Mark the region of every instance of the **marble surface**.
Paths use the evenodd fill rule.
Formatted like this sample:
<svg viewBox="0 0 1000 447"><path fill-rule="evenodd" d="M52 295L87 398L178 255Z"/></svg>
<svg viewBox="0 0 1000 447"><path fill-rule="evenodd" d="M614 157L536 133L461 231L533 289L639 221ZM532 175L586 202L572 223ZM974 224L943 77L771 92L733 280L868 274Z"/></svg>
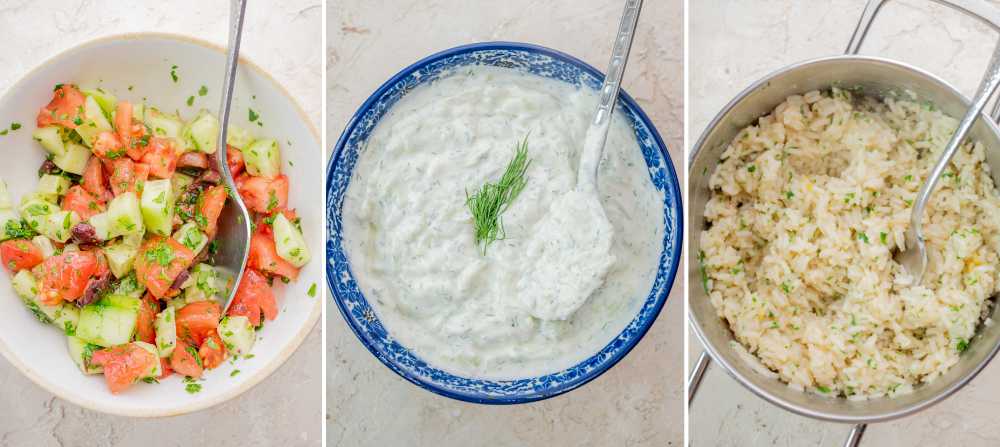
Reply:
<svg viewBox="0 0 1000 447"><path fill-rule="evenodd" d="M53 396L25 378L8 362L0 357L0 446L183 446L200 445L223 446L315 446L321 444L322 416L322 341L318 324L300 348L278 371L243 396L208 410L174 418L140 420L104 415L80 408ZM168 2L141 2L82 0L35 1L31 0L4 0L0 5L0 38L5 44L0 61L0 91L5 90L25 72L60 51L96 37L127 32L156 31L190 35L224 45L227 38L228 1L175 0ZM280 2L249 2L242 52L269 72L295 96L319 127L321 122L322 12L321 0L289 0Z"/></svg>
<svg viewBox="0 0 1000 447"><path fill-rule="evenodd" d="M675 446L683 444L683 379L683 291L680 276L658 321L630 355L599 379L566 395L535 404L493 407L462 403L433 395L401 379L376 360L355 337L331 302L327 316L327 424L328 446L406 445L411 446ZM328 7L327 125L328 139L334 142L357 107L385 80L405 66L430 53L461 44L487 40L508 40L532 42L568 52L598 67L605 67L623 2L612 0L564 0L547 2L520 0L475 3L458 0L359 1L337 0ZM623 86L650 115L668 144L676 166L681 167L683 103L683 13L681 0L660 1L646 2Z"/></svg>
<svg viewBox="0 0 1000 447"><path fill-rule="evenodd" d="M716 0L690 2L690 95L690 142L696 140L716 113L741 90L763 76L793 62L842 53L864 5L864 0L836 0L824 2L804 2L792 0ZM928 1L903 0L887 4L874 26L861 54L880 55L908 62L943 77L971 97L990 56L996 37L986 26ZM710 368L690 412L690 446L841 446L849 430L849 425L821 422L791 414L757 398L717 367ZM1000 363L995 362L959 393L931 409L903 419L869 426L861 445L939 446L943 444L973 446L1000 445L1000 429L994 421L1000 398ZM692 333L690 355L692 363L702 349Z"/></svg>

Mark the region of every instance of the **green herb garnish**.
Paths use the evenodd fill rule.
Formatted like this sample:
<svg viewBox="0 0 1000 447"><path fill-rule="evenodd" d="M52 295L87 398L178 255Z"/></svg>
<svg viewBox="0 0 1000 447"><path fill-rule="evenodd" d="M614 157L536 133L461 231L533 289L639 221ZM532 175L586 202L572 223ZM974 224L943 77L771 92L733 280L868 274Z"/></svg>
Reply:
<svg viewBox="0 0 1000 447"><path fill-rule="evenodd" d="M466 203L473 217L475 241L485 255L488 245L498 240L503 240L506 236L500 215L504 212L517 197L526 185L525 173L531 161L528 157L527 135L516 147L514 156L509 163L504 173L497 183L486 183L473 195L466 194Z"/></svg>

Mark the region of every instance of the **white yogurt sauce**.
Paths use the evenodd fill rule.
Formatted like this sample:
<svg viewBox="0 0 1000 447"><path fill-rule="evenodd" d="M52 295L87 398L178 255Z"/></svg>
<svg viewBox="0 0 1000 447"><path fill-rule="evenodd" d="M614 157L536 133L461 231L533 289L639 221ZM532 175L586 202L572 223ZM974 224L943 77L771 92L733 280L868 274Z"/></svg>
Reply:
<svg viewBox="0 0 1000 447"><path fill-rule="evenodd" d="M581 361L606 345L635 315L647 296L656 273L663 237L662 193L654 188L634 134L620 113L615 114L599 170L598 196L576 190L577 168L585 134L597 103L597 92L509 69L474 66L419 87L401 99L375 129L360 156L344 201L344 243L356 280L391 335L433 366L464 376L499 379L521 378L555 372ZM515 144L528 135L529 164L526 187L501 217L507 238L490 244L484 255L474 240L472 219L465 202L467 193L499 178L514 153Z"/></svg>

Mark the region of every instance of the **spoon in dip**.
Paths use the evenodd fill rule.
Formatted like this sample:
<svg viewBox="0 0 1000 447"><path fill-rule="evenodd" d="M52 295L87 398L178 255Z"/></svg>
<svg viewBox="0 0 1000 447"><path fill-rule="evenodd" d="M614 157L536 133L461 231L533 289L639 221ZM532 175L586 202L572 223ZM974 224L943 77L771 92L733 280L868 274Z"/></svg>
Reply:
<svg viewBox="0 0 1000 447"><path fill-rule="evenodd" d="M578 170L577 188L589 192L596 194L598 167L606 141L614 108L619 92L642 4L642 0L627 0L624 9L619 26L606 75L600 91L600 97L597 110L585 136L584 145Z"/></svg>
<svg viewBox="0 0 1000 447"><path fill-rule="evenodd" d="M224 316L234 297L245 268L249 251L250 231L250 217L247 209L237 191L227 160L227 129L229 120L239 54L239 50L245 10L246 0L233 0L231 4L230 19L229 42L219 118L220 124L216 154L216 160L223 182L230 194L218 220L217 240L219 248L214 257L217 266L234 275L232 285L226 297L222 310Z"/></svg>
<svg viewBox="0 0 1000 447"><path fill-rule="evenodd" d="M546 321L567 321L604 283L606 277L618 260L613 253L614 229L602 205L597 188L598 169L611 124L614 109L642 4L642 0L627 0L616 36L606 77L600 90L597 110L585 134L575 188L555 199L536 229L537 233L546 236L535 239L525 247L525 256L534 262L535 268L519 279L518 288L524 291L523 302L535 318Z"/></svg>

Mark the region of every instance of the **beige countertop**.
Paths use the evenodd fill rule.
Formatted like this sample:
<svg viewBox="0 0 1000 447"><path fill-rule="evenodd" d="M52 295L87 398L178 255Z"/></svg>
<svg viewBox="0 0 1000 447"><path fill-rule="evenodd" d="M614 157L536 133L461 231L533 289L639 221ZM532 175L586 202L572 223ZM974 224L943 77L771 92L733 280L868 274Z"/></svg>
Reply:
<svg viewBox="0 0 1000 447"><path fill-rule="evenodd" d="M714 0L690 2L690 142L696 140L716 113L741 90L763 76L786 65L811 58L842 53L865 3L861 0L837 0L825 2L806 2L791 0ZM986 26L928 1L906 0L888 3L875 23L861 54L886 56L919 66L953 83L967 95L972 95L990 56L996 37ZM690 438L692 446L841 446L850 426L812 420L781 410L754 396L717 367L712 367L704 380L690 413ZM1000 445L1000 427L996 423L996 411L1000 406L1000 365L996 361L959 393L929 410L898 420L869 426L861 445L873 446L931 446L950 445L975 446ZM692 333L689 359L693 362L702 349Z"/></svg>
<svg viewBox="0 0 1000 447"><path fill-rule="evenodd" d="M243 396L211 409L190 415L161 419L132 419L100 414L61 400L32 383L4 359L0 358L0 447L40 446L199 446L319 446L321 435L322 341L318 324L297 352L271 376ZM175 0L168 2L109 2L90 0L61 0L57 1L7 0L0 3L0 37L5 42L0 58L0 91L6 90L27 71L64 49L100 36L130 32L155 31L193 35L224 46L227 38L228 1ZM322 69L321 0L290 0L280 2L249 2L242 53L260 65L286 87L320 127Z"/></svg>
<svg viewBox="0 0 1000 447"><path fill-rule="evenodd" d="M680 274L666 306L650 332L624 360L597 380L568 394L539 403L504 407L492 407L458 402L429 393L401 379L375 359L354 336L332 303L328 304L327 322L328 394L327 425L329 446L407 445L412 446L677 446L682 444L683 309ZM616 0L591 0L475 2L455 0L369 1L334 1L328 10L328 139L334 142L357 107L386 79L419 58L453 46L485 40L525 41L551 47L576 56L597 67L605 67L623 3ZM681 170L683 102L683 2L662 0L646 2L623 86L652 118L670 148L675 165Z"/></svg>

